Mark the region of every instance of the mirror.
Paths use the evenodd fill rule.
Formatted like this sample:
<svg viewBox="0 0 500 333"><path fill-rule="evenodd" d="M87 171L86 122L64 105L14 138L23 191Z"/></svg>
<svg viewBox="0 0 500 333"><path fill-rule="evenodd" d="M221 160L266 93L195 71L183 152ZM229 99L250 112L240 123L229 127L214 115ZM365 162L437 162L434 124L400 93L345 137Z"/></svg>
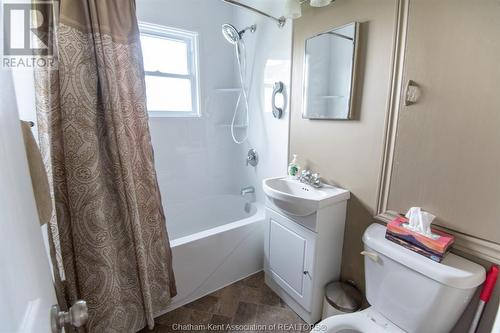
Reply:
<svg viewBox="0 0 500 333"><path fill-rule="evenodd" d="M317 35L307 39L305 45L304 70L304 101L303 118L310 119L352 119L352 113L354 77L358 36L358 22L353 22Z"/></svg>

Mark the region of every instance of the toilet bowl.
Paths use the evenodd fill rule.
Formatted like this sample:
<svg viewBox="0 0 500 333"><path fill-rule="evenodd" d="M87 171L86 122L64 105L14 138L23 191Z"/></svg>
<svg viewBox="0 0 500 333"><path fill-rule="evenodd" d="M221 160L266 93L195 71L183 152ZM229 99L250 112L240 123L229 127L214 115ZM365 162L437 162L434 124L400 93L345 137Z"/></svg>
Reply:
<svg viewBox="0 0 500 333"><path fill-rule="evenodd" d="M363 236L366 291L366 297L370 307L360 312L329 317L317 324L312 332L345 333L402 333L435 333L450 332L472 297L476 289L485 280L485 271L482 266L451 253L447 254L441 263L436 262L385 239L386 228L376 223L368 227Z"/></svg>
<svg viewBox="0 0 500 333"><path fill-rule="evenodd" d="M371 307L370 307L362 311L349 314L333 316L322 321L310 332L337 333L403 333L405 332L380 314Z"/></svg>

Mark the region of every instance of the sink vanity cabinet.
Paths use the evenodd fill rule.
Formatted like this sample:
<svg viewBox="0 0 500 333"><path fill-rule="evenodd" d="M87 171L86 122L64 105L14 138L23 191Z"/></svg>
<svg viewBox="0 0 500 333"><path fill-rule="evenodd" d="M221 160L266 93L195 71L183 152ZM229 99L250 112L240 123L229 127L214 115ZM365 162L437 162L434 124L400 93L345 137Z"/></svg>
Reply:
<svg viewBox="0 0 500 333"><path fill-rule="evenodd" d="M266 284L278 294L287 304L309 324L316 323L321 318L324 290L327 283L339 279L341 262L346 210L346 204L350 195L348 191L327 185L317 189L293 179L285 178L265 179L263 184L266 197L265 263L264 264Z"/></svg>

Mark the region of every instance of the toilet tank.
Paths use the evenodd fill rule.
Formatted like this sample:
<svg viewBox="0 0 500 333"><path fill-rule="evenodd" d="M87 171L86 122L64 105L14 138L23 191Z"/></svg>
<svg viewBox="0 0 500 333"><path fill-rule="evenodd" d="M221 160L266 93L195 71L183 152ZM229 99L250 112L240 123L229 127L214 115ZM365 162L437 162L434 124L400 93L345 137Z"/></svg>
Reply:
<svg viewBox="0 0 500 333"><path fill-rule="evenodd" d="M447 254L441 263L436 262L385 239L386 228L378 224L373 224L368 227L363 236L365 251L372 252L378 256L365 256L365 275L367 300L373 308L402 329L411 333L442 333L451 331L453 327L470 301L476 289L485 280L485 269L477 264L451 253Z"/></svg>

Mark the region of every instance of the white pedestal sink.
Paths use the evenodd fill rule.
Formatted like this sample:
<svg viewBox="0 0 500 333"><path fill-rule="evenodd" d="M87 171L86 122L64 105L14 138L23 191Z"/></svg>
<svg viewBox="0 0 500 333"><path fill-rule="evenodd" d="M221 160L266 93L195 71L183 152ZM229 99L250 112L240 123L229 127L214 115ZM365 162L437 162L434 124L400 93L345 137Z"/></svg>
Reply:
<svg viewBox="0 0 500 333"><path fill-rule="evenodd" d="M268 178L263 181L263 189L268 199L276 206L288 214L300 217L304 217L312 214L324 207L349 199L350 195L349 191L325 184L319 188L315 188L309 185L302 183L296 179L289 177L278 177L276 178Z"/></svg>
<svg viewBox="0 0 500 333"><path fill-rule="evenodd" d="M317 189L290 177L267 178L263 182L263 189L266 195L266 215L265 258L264 267L266 275L266 283L300 316L308 323L312 324L320 320L323 302L324 288L328 282L338 280L340 275L340 271L347 201L351 192L327 184Z"/></svg>

